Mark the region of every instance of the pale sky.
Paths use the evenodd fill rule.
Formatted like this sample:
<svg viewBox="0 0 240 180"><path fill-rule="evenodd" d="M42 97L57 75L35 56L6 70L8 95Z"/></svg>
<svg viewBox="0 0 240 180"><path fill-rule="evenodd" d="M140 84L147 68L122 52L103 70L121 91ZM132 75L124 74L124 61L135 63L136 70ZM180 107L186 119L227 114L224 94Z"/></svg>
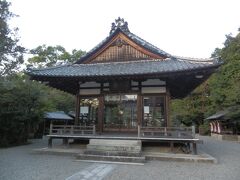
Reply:
<svg viewBox="0 0 240 180"><path fill-rule="evenodd" d="M31 49L43 44L52 45L61 45L69 51L74 49L90 50L108 35L111 27L111 23L118 17L124 18L128 23L130 31L163 50L171 54L180 56L205 58L209 57L216 47L222 47L225 40L225 35L231 33L236 36L237 30L240 26L240 0L117 0L22 0L11 0L12 4L11 11L20 16L11 21L12 25L19 27L19 35L21 38L21 44L26 48Z"/></svg>

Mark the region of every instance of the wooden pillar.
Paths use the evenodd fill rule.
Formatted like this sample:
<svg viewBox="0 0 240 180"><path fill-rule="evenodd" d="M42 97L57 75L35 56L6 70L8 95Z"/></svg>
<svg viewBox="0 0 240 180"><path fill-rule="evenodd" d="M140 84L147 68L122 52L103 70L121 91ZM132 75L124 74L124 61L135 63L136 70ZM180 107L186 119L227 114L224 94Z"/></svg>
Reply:
<svg viewBox="0 0 240 180"><path fill-rule="evenodd" d="M63 138L63 145L68 146L69 145L68 140L68 138Z"/></svg>
<svg viewBox="0 0 240 180"><path fill-rule="evenodd" d="M80 96L78 93L76 96L76 100L75 109L76 107L75 112L75 120L74 125L79 125L79 121L80 111Z"/></svg>
<svg viewBox="0 0 240 180"><path fill-rule="evenodd" d="M168 89L167 90L165 98L165 115L166 119L165 124L166 127L170 127L171 126L170 121L170 93Z"/></svg>
<svg viewBox="0 0 240 180"><path fill-rule="evenodd" d="M174 150L174 142L172 141L170 141L170 150L173 154Z"/></svg>
<svg viewBox="0 0 240 180"><path fill-rule="evenodd" d="M103 123L104 113L104 96L99 96L101 97L98 97L99 104L98 111L98 121L99 133L100 135L103 131L103 125L104 121Z"/></svg>
<svg viewBox="0 0 240 180"><path fill-rule="evenodd" d="M51 120L49 132L50 136L52 133L53 125Z"/></svg>
<svg viewBox="0 0 240 180"><path fill-rule="evenodd" d="M49 137L48 142L48 148L52 148L52 137Z"/></svg>
<svg viewBox="0 0 240 180"><path fill-rule="evenodd" d="M193 149L192 154L197 155L197 146L196 142L194 142L192 143Z"/></svg>
<svg viewBox="0 0 240 180"><path fill-rule="evenodd" d="M137 97L137 124L141 127L142 126L142 122L143 110L143 99L141 94L138 94Z"/></svg>

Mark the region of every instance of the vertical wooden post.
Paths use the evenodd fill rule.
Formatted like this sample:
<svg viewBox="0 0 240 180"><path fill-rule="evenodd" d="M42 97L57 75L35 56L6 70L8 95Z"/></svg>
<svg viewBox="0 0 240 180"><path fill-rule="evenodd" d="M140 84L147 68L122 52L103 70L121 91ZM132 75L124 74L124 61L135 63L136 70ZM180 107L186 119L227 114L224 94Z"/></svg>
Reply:
<svg viewBox="0 0 240 180"><path fill-rule="evenodd" d="M71 126L70 135L74 135L74 128L75 127Z"/></svg>
<svg viewBox="0 0 240 180"><path fill-rule="evenodd" d="M170 93L168 89L167 90L165 98L165 117L166 115L165 125L166 127L170 127L171 126L170 121Z"/></svg>
<svg viewBox="0 0 240 180"><path fill-rule="evenodd" d="M142 122L143 110L143 101L142 103L143 99L142 101L142 96L143 95L139 94L137 96L137 122L140 127L142 126Z"/></svg>
<svg viewBox="0 0 240 180"><path fill-rule="evenodd" d="M193 149L192 153L195 155L197 155L197 146L196 142L194 142L192 143Z"/></svg>
<svg viewBox="0 0 240 180"><path fill-rule="evenodd" d="M45 134L45 129L46 123L45 125L46 120L44 119L43 132L43 138Z"/></svg>
<svg viewBox="0 0 240 180"><path fill-rule="evenodd" d="M80 109L80 96L78 93L76 96L76 103L75 108L76 106L75 113L75 120L74 125L78 125L79 123Z"/></svg>
<svg viewBox="0 0 240 180"><path fill-rule="evenodd" d="M103 131L103 125L104 121L103 123L104 109L104 96L99 96L101 97L98 97L99 104L98 111L98 121L99 133L100 135Z"/></svg>
<svg viewBox="0 0 240 180"><path fill-rule="evenodd" d="M167 127L164 127L164 136L167 136Z"/></svg>
<svg viewBox="0 0 240 180"><path fill-rule="evenodd" d="M195 126L193 124L192 129L192 137L195 138Z"/></svg>
<svg viewBox="0 0 240 180"><path fill-rule="evenodd" d="M69 145L68 142L68 138L63 138L63 145L68 146Z"/></svg>
<svg viewBox="0 0 240 180"><path fill-rule="evenodd" d="M52 125L53 126L51 121L50 126L50 128L49 133L51 136L52 132L52 127L53 129Z"/></svg>
<svg viewBox="0 0 240 180"><path fill-rule="evenodd" d="M93 125L93 135L97 134L96 133L96 127L97 126Z"/></svg>
<svg viewBox="0 0 240 180"><path fill-rule="evenodd" d="M48 148L52 148L52 137L49 137L48 142Z"/></svg>
<svg viewBox="0 0 240 180"><path fill-rule="evenodd" d="M138 126L138 137L142 136L141 135L141 128L139 124Z"/></svg>
<svg viewBox="0 0 240 180"><path fill-rule="evenodd" d="M174 150L174 142L172 141L170 141L170 150L173 154Z"/></svg>

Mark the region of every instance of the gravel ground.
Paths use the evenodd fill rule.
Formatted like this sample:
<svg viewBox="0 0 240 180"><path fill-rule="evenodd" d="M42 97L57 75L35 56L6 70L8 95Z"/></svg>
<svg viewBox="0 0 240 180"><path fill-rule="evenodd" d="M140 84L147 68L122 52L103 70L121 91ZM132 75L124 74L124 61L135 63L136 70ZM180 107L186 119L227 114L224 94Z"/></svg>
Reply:
<svg viewBox="0 0 240 180"><path fill-rule="evenodd" d="M173 162L157 161L147 162L144 166L128 165L114 165L113 170L103 179L108 180L129 180L133 179L142 180L176 180L240 180L240 144L235 142L220 141L207 137L199 137L204 140L204 144L199 146L199 150L207 153L217 158L218 160L218 164L195 163L181 162ZM0 179L3 180L45 180L65 179L76 173L83 171L93 165L92 163L76 162L73 157L66 156L46 155L47 154L42 155L33 153L32 149L46 146L46 141L42 140L34 140L32 144L10 148L0 149Z"/></svg>
<svg viewBox="0 0 240 180"><path fill-rule="evenodd" d="M154 161L147 163L143 166L119 166L113 170L105 180L134 180L132 179L143 180L149 179L154 180L240 180L240 144L235 142L220 141L212 139L211 137L199 137L204 140L204 144L199 146L199 150L207 153L218 159L218 164L195 163L187 162L172 162L158 161Z"/></svg>
<svg viewBox="0 0 240 180"><path fill-rule="evenodd" d="M59 180L64 179L81 170L85 168L91 164L89 163L83 163L75 162L75 157L40 154L33 153L32 149L37 148L46 147L47 143L46 140L32 140L33 144L3 149L0 149L0 180Z"/></svg>

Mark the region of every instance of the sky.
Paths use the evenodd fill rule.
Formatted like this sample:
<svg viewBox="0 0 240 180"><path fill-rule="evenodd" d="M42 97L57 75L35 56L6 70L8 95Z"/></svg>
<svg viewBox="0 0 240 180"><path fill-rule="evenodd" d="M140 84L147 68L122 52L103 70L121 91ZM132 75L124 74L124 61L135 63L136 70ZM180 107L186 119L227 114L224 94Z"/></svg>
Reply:
<svg viewBox="0 0 240 180"><path fill-rule="evenodd" d="M109 35L112 22L119 17L124 18L128 23L130 31L145 40L165 51L173 55L189 57L206 58L210 57L215 48L221 48L225 39L225 35L231 33L235 36L240 25L240 0L117 0L22 0L9 0L12 4L10 10L20 16L10 21L11 26L19 27L20 44L27 48L32 49L42 44L51 45L61 45L69 51L73 49L88 51Z"/></svg>

